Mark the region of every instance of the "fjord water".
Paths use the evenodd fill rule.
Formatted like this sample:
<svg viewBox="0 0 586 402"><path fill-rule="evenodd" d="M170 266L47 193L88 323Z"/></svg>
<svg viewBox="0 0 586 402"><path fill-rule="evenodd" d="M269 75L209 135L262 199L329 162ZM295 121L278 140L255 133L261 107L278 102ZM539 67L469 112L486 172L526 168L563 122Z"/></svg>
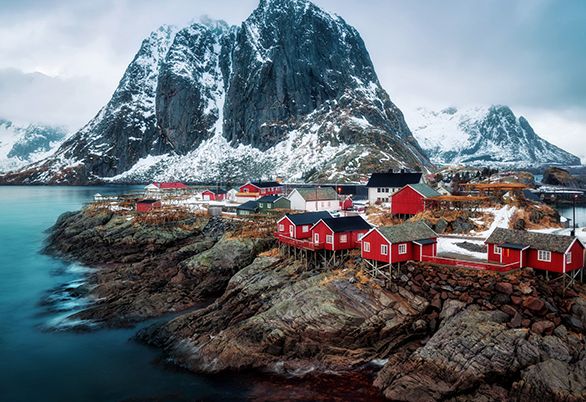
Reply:
<svg viewBox="0 0 586 402"><path fill-rule="evenodd" d="M104 330L80 333L49 330L61 322L64 313L52 311L40 303L51 291L65 283L76 284L82 277L85 268L40 254L47 230L62 212L78 209L96 193L107 194L123 192L129 189L120 186L100 187L18 187L0 187L0 402L23 401L91 401L152 400L170 401L197 400L239 400L246 392L245 386L238 383L238 379L198 376L157 363L159 352L130 340L136 329ZM74 307L78 300L62 300L63 309Z"/></svg>

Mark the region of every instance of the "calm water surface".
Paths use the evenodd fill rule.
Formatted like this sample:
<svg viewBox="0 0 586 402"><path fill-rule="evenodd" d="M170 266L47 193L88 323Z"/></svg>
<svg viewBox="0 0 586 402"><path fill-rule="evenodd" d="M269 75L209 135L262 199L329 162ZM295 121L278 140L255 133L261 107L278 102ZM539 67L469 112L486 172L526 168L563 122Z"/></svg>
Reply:
<svg viewBox="0 0 586 402"><path fill-rule="evenodd" d="M51 290L65 283L75 284L81 278L84 268L39 254L47 230L62 212L78 209L97 192L108 194L126 191L128 187L113 186L109 187L0 187L0 401L108 401L131 400L241 400L248 391L247 383L236 377L227 378L198 376L157 363L160 352L128 340L137 330L102 330L90 333L76 333L46 330L61 322L65 313L49 312L47 308L39 303ZM78 302L64 299L61 308L71 308Z"/></svg>

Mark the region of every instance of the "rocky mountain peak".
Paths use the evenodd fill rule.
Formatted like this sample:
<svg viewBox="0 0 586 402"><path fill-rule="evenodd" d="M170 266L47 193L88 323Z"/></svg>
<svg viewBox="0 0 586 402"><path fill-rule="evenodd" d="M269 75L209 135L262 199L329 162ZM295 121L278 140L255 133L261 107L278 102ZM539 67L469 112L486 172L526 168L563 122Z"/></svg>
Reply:
<svg viewBox="0 0 586 402"><path fill-rule="evenodd" d="M409 130L400 111L392 102L380 84L370 57L358 32L342 19L323 10L306 0L262 0L259 5L239 27L231 27L221 21L201 20L181 29L164 26L146 38L124 74L110 102L82 129L61 147L53 157L3 179L7 181L83 183L97 181L190 180L195 181L236 180L277 175L299 180L339 180L362 179L375 169L428 167L429 162Z"/></svg>

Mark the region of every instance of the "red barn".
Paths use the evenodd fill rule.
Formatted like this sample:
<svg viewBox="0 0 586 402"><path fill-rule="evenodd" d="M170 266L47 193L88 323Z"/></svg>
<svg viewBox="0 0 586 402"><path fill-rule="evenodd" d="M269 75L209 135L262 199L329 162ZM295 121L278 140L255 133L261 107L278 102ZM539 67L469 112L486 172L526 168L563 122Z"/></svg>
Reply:
<svg viewBox="0 0 586 402"><path fill-rule="evenodd" d="M283 194L283 186L277 182L272 181L270 182L249 182L244 185L240 187L238 195L240 197L251 197L258 198L267 195L279 195Z"/></svg>
<svg viewBox="0 0 586 402"><path fill-rule="evenodd" d="M136 212L141 213L149 212L150 211L157 208L161 208L161 201L153 199L144 199L146 200L141 200L136 202L136 207L135 205Z"/></svg>
<svg viewBox="0 0 586 402"><path fill-rule="evenodd" d="M311 227L320 220L333 217L328 212L324 211L320 211L316 212L309 212L297 214L287 214L276 223L278 228L277 233L278 235L295 239L302 239L311 238Z"/></svg>
<svg viewBox="0 0 586 402"><path fill-rule="evenodd" d="M438 192L427 185L422 183L412 184L405 186L391 196L391 213L394 215L403 215L410 216L415 215L425 210L425 204L424 200L431 197L440 196Z"/></svg>
<svg viewBox="0 0 586 402"><path fill-rule="evenodd" d="M360 242L363 236L371 229L371 225L366 222L361 216L353 216L349 217L329 218L322 219L311 228L313 243L326 250L334 251L359 248Z"/></svg>
<svg viewBox="0 0 586 402"><path fill-rule="evenodd" d="M362 239L361 252L361 257L367 260L382 262L388 264L392 264L411 260L420 261L426 256L436 256L437 250L437 234L428 226L423 222L417 222L385 227L381 227L370 230Z"/></svg>
<svg viewBox="0 0 586 402"><path fill-rule="evenodd" d="M504 264L519 263L519 267L530 267L536 269L559 273L564 273L582 269L584 265L584 246L579 239L569 236L521 231L501 228L496 228L486 241L488 248L488 261Z"/></svg>
<svg viewBox="0 0 586 402"><path fill-rule="evenodd" d="M213 191L209 189L202 191L202 197L204 201L222 201L225 199L226 195L226 191L224 190L218 189Z"/></svg>

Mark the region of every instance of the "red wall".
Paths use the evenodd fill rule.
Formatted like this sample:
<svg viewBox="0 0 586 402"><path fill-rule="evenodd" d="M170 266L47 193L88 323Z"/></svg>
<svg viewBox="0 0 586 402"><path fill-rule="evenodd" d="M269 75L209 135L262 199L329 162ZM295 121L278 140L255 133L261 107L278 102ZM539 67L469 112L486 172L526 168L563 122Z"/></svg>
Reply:
<svg viewBox="0 0 586 402"><path fill-rule="evenodd" d="M350 210L353 206L353 200L350 198L346 198L345 200L341 202L341 206L342 210Z"/></svg>
<svg viewBox="0 0 586 402"><path fill-rule="evenodd" d="M419 255L415 256L415 252L414 252L416 248L414 244L410 242L406 243L396 243L392 244L392 263L402 262L412 260L417 260L419 257ZM407 249L405 254L399 254L399 244L407 244Z"/></svg>
<svg viewBox="0 0 586 402"><path fill-rule="evenodd" d="M582 244L578 241L576 241L569 250L572 254L572 261L570 264L566 264L566 272L583 268L584 266L584 248Z"/></svg>
<svg viewBox="0 0 586 402"><path fill-rule="evenodd" d="M380 252L380 246L383 244L389 245L389 253L391 248L388 241L376 230L372 230L369 234L362 239L361 254L362 258L377 261L388 263L390 258L389 255L382 255ZM370 251L364 251L364 243L366 242L370 243Z"/></svg>
<svg viewBox="0 0 586 402"><path fill-rule="evenodd" d="M209 190L206 190L202 192L202 198L204 195L208 195L210 200L213 201L222 201L224 198L224 194L217 194L217 195L213 192Z"/></svg>
<svg viewBox="0 0 586 402"><path fill-rule="evenodd" d="M334 251L358 248L360 243L359 244L358 238L359 234L364 234L368 232L368 230L363 230L351 232L345 232L333 233L332 231L324 222L320 221L312 230L312 239L315 239L315 234L319 234L319 244L323 244L326 250ZM333 244L326 243L326 235L333 235ZM347 241L345 242L341 242L342 235L346 235Z"/></svg>
<svg viewBox="0 0 586 402"><path fill-rule="evenodd" d="M414 215L420 212L424 211L424 197L410 187L408 185L391 196L391 214L399 214Z"/></svg>
<svg viewBox="0 0 586 402"><path fill-rule="evenodd" d="M161 207L161 203L160 202L152 203L140 203L140 202L136 204L136 212L142 213L151 211L152 209Z"/></svg>
<svg viewBox="0 0 586 402"><path fill-rule="evenodd" d="M264 196L265 195L279 195L283 193L283 188L282 186L278 186L277 185L276 190L272 190L269 188L259 188L255 186L250 183L247 184L240 187L240 192L259 193Z"/></svg>
<svg viewBox="0 0 586 402"><path fill-rule="evenodd" d="M285 235L283 236L291 237L290 232L290 228L293 227L293 238L300 239L310 238L312 236L311 229L311 225L303 225L295 226L286 216L279 221L277 225L277 229L278 233ZM284 226L283 231L279 231L279 225L281 224ZM308 228L307 232L303 232L303 226L306 226Z"/></svg>
<svg viewBox="0 0 586 402"><path fill-rule="evenodd" d="M428 256L435 257L437 253L437 243L428 244L421 246L417 244L414 243L413 258L416 261L422 261L422 256ZM420 249L422 248L423 250Z"/></svg>

